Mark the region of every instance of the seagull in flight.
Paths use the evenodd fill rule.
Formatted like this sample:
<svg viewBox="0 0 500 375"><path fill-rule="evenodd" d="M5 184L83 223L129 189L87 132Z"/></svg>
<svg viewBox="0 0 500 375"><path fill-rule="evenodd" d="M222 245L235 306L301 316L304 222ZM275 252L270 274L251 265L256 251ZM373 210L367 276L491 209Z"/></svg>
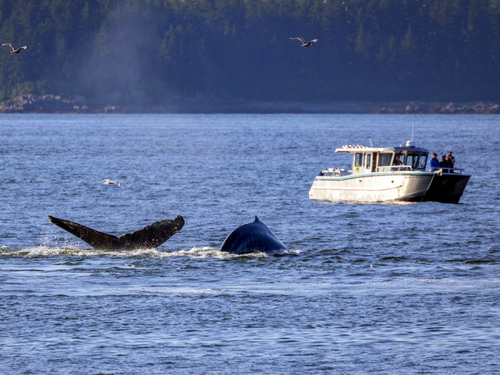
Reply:
<svg viewBox="0 0 500 375"><path fill-rule="evenodd" d="M312 43L317 42L317 39L314 39L308 42L307 42L301 37L290 37L290 39L297 39L302 42L302 47L310 47Z"/></svg>
<svg viewBox="0 0 500 375"><path fill-rule="evenodd" d="M121 187L122 187L121 183L119 182L108 179L103 179L105 185L116 184Z"/></svg>
<svg viewBox="0 0 500 375"><path fill-rule="evenodd" d="M22 50L20 49L27 49L27 46L24 46L16 49L14 45L15 44L9 43L3 43L2 46L10 46L12 50L11 53L18 53Z"/></svg>

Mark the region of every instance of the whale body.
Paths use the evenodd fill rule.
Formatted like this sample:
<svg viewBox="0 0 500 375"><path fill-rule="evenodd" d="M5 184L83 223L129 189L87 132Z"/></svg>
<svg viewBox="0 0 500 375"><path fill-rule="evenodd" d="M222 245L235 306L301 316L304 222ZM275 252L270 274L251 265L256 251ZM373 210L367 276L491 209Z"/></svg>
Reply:
<svg viewBox="0 0 500 375"><path fill-rule="evenodd" d="M184 225L184 221L183 217L179 215L173 220L165 220L156 222L132 233L128 233L118 237L98 231L77 223L49 216L48 219L54 224L74 235L82 240L94 248L100 250L124 250L147 249L157 248L181 229Z"/></svg>
<svg viewBox="0 0 500 375"><path fill-rule="evenodd" d="M255 252L276 253L281 253L288 249L272 232L268 227L255 216L254 222L240 226L229 235L222 244L220 251L236 254L245 254Z"/></svg>

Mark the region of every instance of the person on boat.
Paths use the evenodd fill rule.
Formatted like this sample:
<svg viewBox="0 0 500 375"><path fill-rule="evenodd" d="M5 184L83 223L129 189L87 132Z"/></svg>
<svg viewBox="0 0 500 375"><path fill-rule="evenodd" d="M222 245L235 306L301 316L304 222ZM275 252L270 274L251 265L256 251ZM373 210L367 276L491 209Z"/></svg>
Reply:
<svg viewBox="0 0 500 375"><path fill-rule="evenodd" d="M397 154L394 159L393 165L400 165L404 164L400 161L400 156L401 155Z"/></svg>
<svg viewBox="0 0 500 375"><path fill-rule="evenodd" d="M442 170L443 168L443 172L448 173L450 173L453 169L453 162L452 164L451 159L448 158L447 155L443 155L442 158L441 162L440 160L440 166Z"/></svg>
<svg viewBox="0 0 500 375"><path fill-rule="evenodd" d="M451 167L454 167L455 163L455 159L452 155L452 151L449 151L447 155L447 160L448 158L449 163L451 163Z"/></svg>
<svg viewBox="0 0 500 375"><path fill-rule="evenodd" d="M447 172L449 173L453 173L455 160L454 159L453 155L452 157L452 153L451 151L447 153L446 160L448 168Z"/></svg>
<svg viewBox="0 0 500 375"><path fill-rule="evenodd" d="M432 156L432 158L430 162L431 172L434 172L435 170L440 168L440 162L437 158L437 154L435 153L433 153Z"/></svg>

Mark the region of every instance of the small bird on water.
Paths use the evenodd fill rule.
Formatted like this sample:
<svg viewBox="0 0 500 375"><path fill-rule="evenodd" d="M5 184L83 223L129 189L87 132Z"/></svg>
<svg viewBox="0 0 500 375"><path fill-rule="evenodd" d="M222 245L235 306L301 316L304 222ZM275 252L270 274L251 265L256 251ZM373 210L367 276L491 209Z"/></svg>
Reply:
<svg viewBox="0 0 500 375"><path fill-rule="evenodd" d="M290 39L297 39L302 42L301 48L302 47L310 47L312 43L317 42L317 39L314 39L308 42L307 42L301 37L290 37Z"/></svg>
<svg viewBox="0 0 500 375"><path fill-rule="evenodd" d="M14 45L15 44L9 43L3 43L2 46L10 46L12 50L11 53L18 53L22 50L20 49L27 49L27 46L24 46L16 49Z"/></svg>
<svg viewBox="0 0 500 375"><path fill-rule="evenodd" d="M113 184L117 184L118 186L122 187L121 183L119 182L108 179L103 179L105 185Z"/></svg>

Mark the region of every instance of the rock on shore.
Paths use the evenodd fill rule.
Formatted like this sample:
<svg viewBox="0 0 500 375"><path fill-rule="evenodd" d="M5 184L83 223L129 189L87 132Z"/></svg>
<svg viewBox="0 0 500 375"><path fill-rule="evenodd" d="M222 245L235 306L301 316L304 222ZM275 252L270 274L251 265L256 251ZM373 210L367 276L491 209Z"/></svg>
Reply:
<svg viewBox="0 0 500 375"><path fill-rule="evenodd" d="M480 102L472 104L456 104L452 102L444 105L425 102L396 103L383 105L376 103L336 102L324 103L289 103L249 102L243 99L226 100L198 95L194 97L174 97L166 100L162 103L148 104L147 100L129 100L125 104L113 105L92 102L83 97L79 96L70 99L52 95L39 96L34 94L25 95L0 103L0 113L327 113L404 114L496 114L500 113L499 103L490 102Z"/></svg>
<svg viewBox="0 0 500 375"><path fill-rule="evenodd" d="M0 103L0 113L95 113L121 113L122 111L120 107L116 106L99 106L89 105L84 97L80 97L78 96L72 99L62 98L61 96L53 95L47 95L39 96L35 94L17 96L14 100L8 100Z"/></svg>
<svg viewBox="0 0 500 375"><path fill-rule="evenodd" d="M423 102L412 102L403 108L382 108L371 113L389 113L412 114L496 114L500 113L499 103L491 102L481 102L470 105L458 105L452 102L446 105L440 105L438 104L434 105Z"/></svg>

